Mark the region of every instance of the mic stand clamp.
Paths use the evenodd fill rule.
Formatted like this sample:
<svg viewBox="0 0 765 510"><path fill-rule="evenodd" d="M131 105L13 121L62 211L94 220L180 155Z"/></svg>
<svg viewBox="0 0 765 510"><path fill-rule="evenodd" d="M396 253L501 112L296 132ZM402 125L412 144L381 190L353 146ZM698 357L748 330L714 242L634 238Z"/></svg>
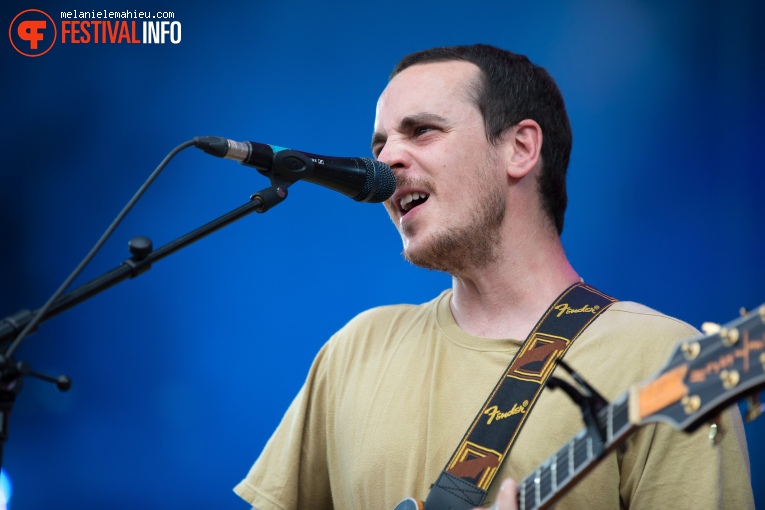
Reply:
<svg viewBox="0 0 765 510"><path fill-rule="evenodd" d="M0 465L2 465L2 456L3 448L8 436L8 426L10 414L17 395L18 395L23 385L23 377L28 376L33 377L48 382L54 383L59 391L63 392L69 390L71 386L71 380L67 375L62 375L56 378L33 371L28 364L21 362L14 363L12 359L4 356L0 354Z"/></svg>
<svg viewBox="0 0 765 510"><path fill-rule="evenodd" d="M272 186L252 195L249 199L254 202L256 201L261 204L255 209L259 213L263 213L283 201L287 196L287 188L288 184L285 185L272 178L271 180Z"/></svg>

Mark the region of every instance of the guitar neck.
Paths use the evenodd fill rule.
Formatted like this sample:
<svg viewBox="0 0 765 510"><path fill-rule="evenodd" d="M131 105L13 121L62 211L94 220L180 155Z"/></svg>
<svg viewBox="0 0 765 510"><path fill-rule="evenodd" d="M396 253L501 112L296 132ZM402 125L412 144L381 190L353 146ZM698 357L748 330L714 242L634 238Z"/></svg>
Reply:
<svg viewBox="0 0 765 510"><path fill-rule="evenodd" d="M636 427L629 420L628 392L598 413L597 418L599 428L605 432L604 448L598 453L600 439L593 436L593 432L585 428L543 463L533 473L522 480L518 485L519 510L532 510L548 508L552 504L603 458L609 452L630 435Z"/></svg>
<svg viewBox="0 0 765 510"><path fill-rule="evenodd" d="M586 427L518 484L518 502L520 510L546 509L555 502L606 455L613 450L642 424L653 422L665 422L677 430L690 431L738 400L747 397L748 407L745 421L752 421L765 412L765 406L758 400L760 388L765 387L765 303L750 313L742 309L741 317L723 325L707 325L703 328L708 334L684 340L677 345L664 368L653 379L633 387L611 404L603 406L596 414L589 410L601 406L600 400L582 407ZM579 404L583 395L570 387L569 395ZM423 508L420 502L413 506L396 508ZM403 504L415 502L412 498L402 501ZM565 389L559 380L555 386Z"/></svg>

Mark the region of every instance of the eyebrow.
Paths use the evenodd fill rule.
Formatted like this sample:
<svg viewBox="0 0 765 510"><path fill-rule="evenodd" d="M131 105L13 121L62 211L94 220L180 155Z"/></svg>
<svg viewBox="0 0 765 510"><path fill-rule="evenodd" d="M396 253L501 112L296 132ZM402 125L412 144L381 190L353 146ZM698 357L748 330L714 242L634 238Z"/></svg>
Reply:
<svg viewBox="0 0 765 510"><path fill-rule="evenodd" d="M406 131L423 124L432 123L446 124L449 122L444 117L432 113L423 112L404 117L399 123L397 129L400 131ZM374 154L374 146L387 140L387 136L378 132L373 134L371 145L371 149Z"/></svg>

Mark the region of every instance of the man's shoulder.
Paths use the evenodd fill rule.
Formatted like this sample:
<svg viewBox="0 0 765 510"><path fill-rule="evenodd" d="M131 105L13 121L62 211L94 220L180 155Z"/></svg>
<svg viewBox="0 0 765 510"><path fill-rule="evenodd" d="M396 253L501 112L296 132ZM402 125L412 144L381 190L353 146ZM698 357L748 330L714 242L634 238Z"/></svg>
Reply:
<svg viewBox="0 0 765 510"><path fill-rule="evenodd" d="M376 366L397 353L401 355L403 349L416 349L425 332L435 329L437 322L437 307L445 292L430 301L420 304L399 304L378 306L359 313L331 337L326 346L325 354L329 362L344 369L355 363L359 367L369 362Z"/></svg>
<svg viewBox="0 0 765 510"><path fill-rule="evenodd" d="M360 331L386 329L405 326L435 317L438 304L450 291L446 290L428 302L417 304L395 304L378 306L361 312L348 322L339 332L342 333L350 331L356 333Z"/></svg>
<svg viewBox="0 0 765 510"><path fill-rule="evenodd" d="M665 340L669 337L679 339L697 335L698 331L686 322L639 303L628 301L617 301L610 306L601 319L594 323L606 331L627 333L632 332L642 336L649 334L660 334Z"/></svg>
<svg viewBox="0 0 765 510"><path fill-rule="evenodd" d="M591 377L595 386L608 393L607 388L612 388L609 398L617 397L628 385L653 375L667 362L672 352L681 340L699 335L697 330L685 322L638 303L626 301L619 301L614 303L599 317L593 322L576 342L567 356L572 365L580 368L585 377ZM602 369L610 366L609 370Z"/></svg>

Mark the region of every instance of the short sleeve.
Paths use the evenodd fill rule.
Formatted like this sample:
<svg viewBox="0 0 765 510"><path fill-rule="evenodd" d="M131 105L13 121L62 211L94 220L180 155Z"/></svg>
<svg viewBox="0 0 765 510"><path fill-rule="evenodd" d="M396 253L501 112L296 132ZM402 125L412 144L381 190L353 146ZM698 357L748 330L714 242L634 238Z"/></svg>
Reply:
<svg viewBox="0 0 765 510"><path fill-rule="evenodd" d="M332 508L330 485L326 459L327 431L326 411L327 388L325 360L329 346L325 344L316 357L303 386L293 401L259 457L245 478L233 489L237 494L259 510L287 510L303 508Z"/></svg>

